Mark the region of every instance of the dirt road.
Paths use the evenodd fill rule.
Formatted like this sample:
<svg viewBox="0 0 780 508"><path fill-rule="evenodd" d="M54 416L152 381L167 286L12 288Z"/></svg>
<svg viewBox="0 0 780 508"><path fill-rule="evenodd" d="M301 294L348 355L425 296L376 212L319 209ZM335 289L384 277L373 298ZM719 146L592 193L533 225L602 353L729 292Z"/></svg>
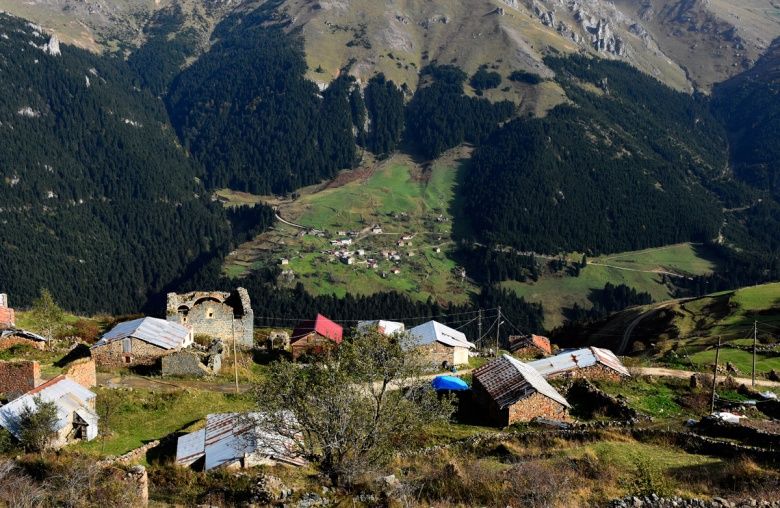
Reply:
<svg viewBox="0 0 780 508"><path fill-rule="evenodd" d="M658 377L670 377L688 379L697 372L665 368L655 367L640 367L640 368L631 369L643 375ZM780 387L780 382L766 380L757 378L756 383L758 386L773 387ZM751 385L751 378L737 377L733 379L739 384ZM719 375L718 379L725 379L725 376Z"/></svg>

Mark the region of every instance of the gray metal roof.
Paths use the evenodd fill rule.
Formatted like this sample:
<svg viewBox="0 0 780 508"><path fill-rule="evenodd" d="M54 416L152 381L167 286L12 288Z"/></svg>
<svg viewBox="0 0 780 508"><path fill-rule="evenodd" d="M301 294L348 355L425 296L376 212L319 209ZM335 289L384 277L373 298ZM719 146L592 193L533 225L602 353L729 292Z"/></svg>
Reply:
<svg viewBox="0 0 780 508"><path fill-rule="evenodd" d="M530 366L508 355L504 355L473 371L473 378L481 384L501 409L508 407L516 402L537 392L565 406L571 407L565 398L559 393L542 377L540 373Z"/></svg>
<svg viewBox="0 0 780 508"><path fill-rule="evenodd" d="M222 413L208 415L205 428L178 438L176 460L180 464L191 464L205 455L205 471L240 460L247 455L258 455L293 464L303 464L302 460L296 456L294 449L295 441L268 428L267 416L263 413Z"/></svg>
<svg viewBox="0 0 780 508"><path fill-rule="evenodd" d="M146 317L120 323L102 337L92 348L101 346L113 341L128 338L135 338L168 350L185 347L192 342L192 334L191 329L183 325L165 320L151 317Z"/></svg>
<svg viewBox="0 0 780 508"><path fill-rule="evenodd" d="M417 345L425 345L437 342L453 347L475 348L474 344L468 341L465 334L436 321L428 321L409 330L412 338Z"/></svg>
<svg viewBox="0 0 780 508"><path fill-rule="evenodd" d="M606 349L593 347L571 350L562 352L554 356L534 361L528 364L539 372L545 377L549 377L566 372L578 369L585 368L600 364L617 372L625 376L630 376L629 372L615 354L611 351Z"/></svg>
<svg viewBox="0 0 780 508"><path fill-rule="evenodd" d="M72 414L76 412L89 422L97 422L98 417L89 406L89 402L96 397L94 393L74 381L63 376L58 376L5 405L0 408L0 426L6 429L19 439L18 419L24 408L35 408L35 397L40 397L43 401L56 403L58 411L58 430L69 424Z"/></svg>
<svg viewBox="0 0 780 508"><path fill-rule="evenodd" d="M42 336L26 330L19 329L13 328L8 329L0 330L0 339L15 335L20 336L24 338L36 341L44 342L48 342L48 339Z"/></svg>

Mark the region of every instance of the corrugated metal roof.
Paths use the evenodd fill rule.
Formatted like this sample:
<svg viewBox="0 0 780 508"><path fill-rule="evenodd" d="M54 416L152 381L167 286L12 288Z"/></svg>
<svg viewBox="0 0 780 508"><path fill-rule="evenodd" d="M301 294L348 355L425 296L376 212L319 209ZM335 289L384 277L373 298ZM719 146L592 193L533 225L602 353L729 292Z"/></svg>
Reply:
<svg viewBox="0 0 780 508"><path fill-rule="evenodd" d="M437 342L454 347L458 347L475 348L474 344L468 341L465 334L436 321L429 321L411 329L410 333L414 341L419 345L431 344Z"/></svg>
<svg viewBox="0 0 780 508"><path fill-rule="evenodd" d="M313 332L315 332L324 337L330 339L338 344L342 341L343 335L343 328L339 325L322 315L317 313L315 320L301 322L295 328L291 337L292 342Z"/></svg>
<svg viewBox="0 0 780 508"><path fill-rule="evenodd" d="M565 351L554 356L530 362L528 364L541 373L545 378L569 371L593 366L597 364L601 364L625 376L630 376L629 372L622 363L612 351L606 349L593 347Z"/></svg>
<svg viewBox="0 0 780 508"><path fill-rule="evenodd" d="M382 333L386 335L391 335L405 330L405 326L403 323L399 322L383 320L371 320L369 321L360 321L357 326L358 331L362 331L374 328L378 329Z"/></svg>
<svg viewBox="0 0 780 508"><path fill-rule="evenodd" d="M205 454L205 471L240 460L247 455L259 455L290 463L301 463L294 453L294 443L292 439L268 429L267 416L263 413L223 413L207 415L206 428L178 438L176 459L178 463L191 464Z"/></svg>
<svg viewBox="0 0 780 508"><path fill-rule="evenodd" d="M56 403L58 410L58 429L63 429L69 422L71 416L74 412L81 411L91 415L91 421L97 422L98 417L89 407L88 402L95 398L95 394L81 385L63 376L59 376L39 386L0 408L0 425L18 438L20 430L17 425L19 417L24 408L35 408L35 397L40 397L43 401Z"/></svg>
<svg viewBox="0 0 780 508"><path fill-rule="evenodd" d="M138 319L120 323L102 337L92 348L101 346L113 341L132 337L168 350L185 347L191 343L192 339L191 329L180 324L161 319L150 317L145 317Z"/></svg>
<svg viewBox="0 0 780 508"><path fill-rule="evenodd" d="M508 355L504 355L473 371L473 378L479 382L502 410L516 402L537 392L565 406L571 407L565 398L559 393L542 377L540 373L530 366Z"/></svg>
<svg viewBox="0 0 780 508"><path fill-rule="evenodd" d="M0 338L4 338L16 335L31 340L43 342L48 342L48 339L40 335L25 330L19 329L10 329L0 330Z"/></svg>

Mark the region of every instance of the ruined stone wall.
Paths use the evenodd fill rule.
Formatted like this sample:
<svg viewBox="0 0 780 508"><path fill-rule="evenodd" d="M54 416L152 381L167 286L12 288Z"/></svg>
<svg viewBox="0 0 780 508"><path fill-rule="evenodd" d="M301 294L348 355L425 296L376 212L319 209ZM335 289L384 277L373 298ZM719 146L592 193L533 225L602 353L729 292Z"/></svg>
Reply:
<svg viewBox="0 0 780 508"><path fill-rule="evenodd" d="M66 377L78 383L86 388L91 388L97 385L95 360L91 358L82 358L73 361L64 367L63 372Z"/></svg>
<svg viewBox="0 0 780 508"><path fill-rule="evenodd" d="M624 377L621 374L614 370L599 364L597 364L590 367L578 369L575 369L551 376L547 377L551 379L577 379L600 380L618 382Z"/></svg>
<svg viewBox="0 0 780 508"><path fill-rule="evenodd" d="M45 342L33 340L23 337L15 335L10 335L0 340L0 350L8 349L14 346L19 345L25 346L41 350L45 349Z"/></svg>
<svg viewBox="0 0 780 508"><path fill-rule="evenodd" d="M455 348L447 346L438 342L433 342L435 343L420 346L420 350L427 361L436 366L439 366L446 361L448 365L455 365L455 357L454 350Z"/></svg>
<svg viewBox="0 0 780 508"><path fill-rule="evenodd" d="M95 361L97 365L114 367L144 365L155 365L160 358L172 352L140 340L135 338L131 338L131 344L130 353L123 353L123 340L117 340L101 346L96 347L91 350L92 357Z"/></svg>
<svg viewBox="0 0 780 508"><path fill-rule="evenodd" d="M559 420L563 420L568 419L568 411L565 406L537 392L530 396L520 400L508 408L507 415L507 426L517 422L527 422L537 417L541 417Z"/></svg>
<svg viewBox="0 0 780 508"><path fill-rule="evenodd" d="M523 360L534 360L543 358L549 356L542 350L534 345L529 345L516 349L511 353L517 358Z"/></svg>
<svg viewBox="0 0 780 508"><path fill-rule="evenodd" d="M0 362L0 393L5 399L12 400L31 390L41 384L40 364L36 361L11 361L9 362Z"/></svg>
<svg viewBox="0 0 780 508"><path fill-rule="evenodd" d="M161 360L161 372L163 376L203 377L212 373L203 363L201 356L193 351L182 350L165 356Z"/></svg>
<svg viewBox="0 0 780 508"><path fill-rule="evenodd" d="M254 316L247 291L241 287L232 293L218 292L194 292L182 294L169 293L167 299L166 320L190 326L195 335L204 335L214 338L219 338L227 342L236 339L238 345L251 348L254 344Z"/></svg>

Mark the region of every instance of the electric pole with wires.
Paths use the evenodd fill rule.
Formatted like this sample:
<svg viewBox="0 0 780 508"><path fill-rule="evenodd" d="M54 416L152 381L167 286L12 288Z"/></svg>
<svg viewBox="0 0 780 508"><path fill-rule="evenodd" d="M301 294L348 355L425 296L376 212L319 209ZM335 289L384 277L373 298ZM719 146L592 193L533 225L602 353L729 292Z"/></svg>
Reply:
<svg viewBox="0 0 780 508"><path fill-rule="evenodd" d="M722 337L718 336L718 342L716 352L713 374L712 388L711 395L711 409L710 413L712 414L715 409L715 402L716 392L715 394L717 378L717 373L721 343L721 338Z"/></svg>
<svg viewBox="0 0 780 508"><path fill-rule="evenodd" d="M482 321L483 313L482 315L482 310L481 307L478 311L478 342L482 343L481 342L483 337L482 328ZM481 343L480 346L481 348Z"/></svg>
<svg viewBox="0 0 780 508"><path fill-rule="evenodd" d="M757 340L757 319L754 322L753 344L752 365L752 387L755 387L756 367Z"/></svg>
<svg viewBox="0 0 780 508"><path fill-rule="evenodd" d="M500 336L501 316L501 308L499 305L497 309L498 312L496 324L497 324L496 329L496 347L495 356L498 357L499 353Z"/></svg>

